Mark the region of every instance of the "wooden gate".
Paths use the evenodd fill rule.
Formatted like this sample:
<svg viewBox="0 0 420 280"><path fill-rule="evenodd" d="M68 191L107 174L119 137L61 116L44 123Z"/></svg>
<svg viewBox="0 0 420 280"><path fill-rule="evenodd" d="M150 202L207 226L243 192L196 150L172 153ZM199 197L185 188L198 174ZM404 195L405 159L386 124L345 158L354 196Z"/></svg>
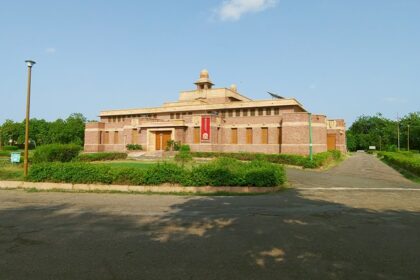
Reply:
<svg viewBox="0 0 420 280"><path fill-rule="evenodd" d="M332 150L336 150L336 134L328 134L327 137L327 149L328 151Z"/></svg>
<svg viewBox="0 0 420 280"><path fill-rule="evenodd" d="M157 133L156 131L155 149L158 150L165 150L168 141L171 140L171 131L158 131Z"/></svg>

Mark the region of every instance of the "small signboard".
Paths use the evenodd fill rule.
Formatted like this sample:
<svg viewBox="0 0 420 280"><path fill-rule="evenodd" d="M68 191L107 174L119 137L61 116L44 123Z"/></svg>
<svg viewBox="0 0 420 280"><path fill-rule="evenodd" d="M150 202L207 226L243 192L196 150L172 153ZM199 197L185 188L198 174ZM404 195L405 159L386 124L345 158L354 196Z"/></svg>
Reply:
<svg viewBox="0 0 420 280"><path fill-rule="evenodd" d="M21 155L21 153L19 152L11 152L11 163L20 163Z"/></svg>
<svg viewBox="0 0 420 280"><path fill-rule="evenodd" d="M201 140L204 141L209 141L210 139L210 116L202 116L201 121Z"/></svg>
<svg viewBox="0 0 420 280"><path fill-rule="evenodd" d="M376 150L376 146L369 146L369 150Z"/></svg>

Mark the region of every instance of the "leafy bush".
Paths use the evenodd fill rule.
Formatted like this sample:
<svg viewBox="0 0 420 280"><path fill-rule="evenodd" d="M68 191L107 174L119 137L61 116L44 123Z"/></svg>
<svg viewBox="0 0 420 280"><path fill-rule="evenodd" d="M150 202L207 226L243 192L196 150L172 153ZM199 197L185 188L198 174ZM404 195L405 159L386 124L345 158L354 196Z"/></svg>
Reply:
<svg viewBox="0 0 420 280"><path fill-rule="evenodd" d="M179 151L181 146L181 142L179 141L172 140L168 140L167 143L166 150L169 151Z"/></svg>
<svg viewBox="0 0 420 280"><path fill-rule="evenodd" d="M10 157L10 151L0 151L0 157Z"/></svg>
<svg viewBox="0 0 420 280"><path fill-rule="evenodd" d="M49 145L44 145L37 148L34 153L32 159L33 163L52 162L68 162L72 160L77 157L82 148L80 146L73 144L51 144Z"/></svg>
<svg viewBox="0 0 420 280"><path fill-rule="evenodd" d="M143 150L143 149L142 145L136 144L127 144L126 146L127 150Z"/></svg>
<svg viewBox="0 0 420 280"><path fill-rule="evenodd" d="M175 155L175 160L181 163L183 167L185 163L190 161L192 160L192 156L190 150L190 146L188 145L182 145L180 148L180 149L179 153Z"/></svg>
<svg viewBox="0 0 420 280"><path fill-rule="evenodd" d="M409 171L418 176L420 176L420 157L414 153L408 152L379 152L378 155L384 161L390 164L406 170Z"/></svg>
<svg viewBox="0 0 420 280"><path fill-rule="evenodd" d="M213 186L255 186L259 187L264 186L279 186L285 182L285 173L282 166L263 161L252 161L248 163L229 158L219 158L211 162L194 167L191 172L190 180L187 184L198 186L208 185Z"/></svg>
<svg viewBox="0 0 420 280"><path fill-rule="evenodd" d="M115 152L102 152L100 153L91 153L81 154L74 160L77 161L85 162L102 161L106 161L117 160L126 159L127 157L127 153Z"/></svg>
<svg viewBox="0 0 420 280"><path fill-rule="evenodd" d="M19 148L16 146L3 146L1 150L6 151L17 151Z"/></svg>
<svg viewBox="0 0 420 280"><path fill-rule="evenodd" d="M52 182L83 183L121 184L136 185L158 185L166 183L175 184L180 184L186 186L255 186L259 187L272 186L279 186L285 182L285 174L282 166L262 161L242 162L233 159L221 158L208 163L196 166L191 170L184 168L172 163L162 163L156 164L146 169L134 167L114 167L103 164L95 164L79 162L63 163L46 163L34 164L31 168L27 179L31 181L40 182L48 181Z"/></svg>

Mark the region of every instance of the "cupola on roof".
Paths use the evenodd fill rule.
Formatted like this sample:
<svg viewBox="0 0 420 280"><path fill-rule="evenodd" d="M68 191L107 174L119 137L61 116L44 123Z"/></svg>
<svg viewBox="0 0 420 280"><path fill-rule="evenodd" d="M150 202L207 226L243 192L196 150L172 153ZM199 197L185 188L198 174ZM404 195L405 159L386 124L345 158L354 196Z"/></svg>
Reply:
<svg viewBox="0 0 420 280"><path fill-rule="evenodd" d="M209 78L209 74L207 70L205 69L203 69L200 73L200 78L194 83L198 86L197 87L198 90L211 89L214 84L213 84Z"/></svg>

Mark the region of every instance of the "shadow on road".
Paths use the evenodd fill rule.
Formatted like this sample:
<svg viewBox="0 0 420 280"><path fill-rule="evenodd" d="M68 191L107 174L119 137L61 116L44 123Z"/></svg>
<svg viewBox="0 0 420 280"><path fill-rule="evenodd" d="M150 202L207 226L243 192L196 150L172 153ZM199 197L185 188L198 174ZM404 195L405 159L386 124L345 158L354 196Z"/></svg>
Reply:
<svg viewBox="0 0 420 280"><path fill-rule="evenodd" d="M52 206L28 206L0 210L0 279L420 279L420 213L405 211L376 211L354 208L341 204L306 198L299 191L289 191L279 195L247 197L204 197L184 198L183 202L171 206L171 210L164 214L152 213L145 215L141 208L134 207L129 215L119 213L118 209L110 210L81 208L69 203L58 203Z"/></svg>

